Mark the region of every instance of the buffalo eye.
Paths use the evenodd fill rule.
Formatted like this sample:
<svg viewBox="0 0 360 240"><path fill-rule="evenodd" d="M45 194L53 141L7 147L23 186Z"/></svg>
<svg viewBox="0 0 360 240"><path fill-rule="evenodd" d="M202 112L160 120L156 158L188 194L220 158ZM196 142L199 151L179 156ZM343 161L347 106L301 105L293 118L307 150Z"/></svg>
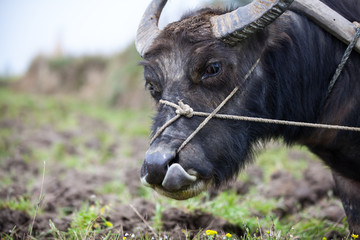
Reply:
<svg viewBox="0 0 360 240"><path fill-rule="evenodd" d="M154 97L156 99L158 99L160 95L160 91L158 87L153 83L149 81L147 82L146 83L146 87L149 91L153 98Z"/></svg>
<svg viewBox="0 0 360 240"><path fill-rule="evenodd" d="M204 73L202 77L202 80L208 78L213 77L219 74L221 71L222 70L221 65L219 62L214 62L216 63L212 63L207 66Z"/></svg>

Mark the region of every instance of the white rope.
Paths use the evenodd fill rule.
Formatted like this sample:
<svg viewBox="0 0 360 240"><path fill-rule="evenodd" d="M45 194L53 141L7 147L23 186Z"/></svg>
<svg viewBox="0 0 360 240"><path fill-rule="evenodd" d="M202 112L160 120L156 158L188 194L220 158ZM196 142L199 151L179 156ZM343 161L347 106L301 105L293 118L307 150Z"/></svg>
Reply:
<svg viewBox="0 0 360 240"><path fill-rule="evenodd" d="M228 120L247 121L262 123L283 125L303 127L319 128L335 130L340 130L360 132L360 127L354 127L338 125L326 124L313 123L293 121L272 119L256 117L240 116L236 115L222 114L218 114L218 112L226 103L237 91L239 87L236 87L220 105L211 113L201 112L195 111L188 105L180 101L178 105L172 102L164 100L160 100L160 103L176 108L177 115L171 119L166 123L159 129L151 140L150 144L169 126L174 122L180 118L181 116L185 116L189 118L194 117L192 116L206 117L204 121L195 129L181 145L177 150L178 154L193 138L212 118L224 119Z"/></svg>
<svg viewBox="0 0 360 240"><path fill-rule="evenodd" d="M189 135L187 139L183 142L181 146L178 148L177 153L181 151L185 146L189 142L190 142L193 137L208 123L227 102L237 91L240 88L236 87L234 89L214 111L208 115L200 125L193 131L191 135ZM194 112L192 112L192 115L194 115Z"/></svg>
<svg viewBox="0 0 360 240"><path fill-rule="evenodd" d="M305 122L292 121L284 120L270 119L266 118L252 117L235 115L223 114L216 114L212 117L214 118L225 119L229 120L248 121L263 123L285 125L302 127L321 128L325 129L340 130L353 131L360 132L360 128L358 127L354 127L338 125L326 124L311 123ZM212 113L193 111L192 114L194 116L206 117L210 115ZM172 106L176 105L178 107L179 105L174 104L174 103L163 100L161 100L162 103L166 105Z"/></svg>
<svg viewBox="0 0 360 240"><path fill-rule="evenodd" d="M360 128L358 127L343 126L339 125L325 124L303 122L283 120L272 119L256 117L240 116L236 115L222 114L217 114L221 109L235 94L238 91L239 87L235 87L231 93L226 97L214 111L210 113L194 111L189 105L185 104L181 101L178 102L178 104L165 100L161 99L159 102L162 104L167 105L176 109L176 115L167 122L158 130L151 140L150 144L169 126L176 121L182 116L189 118L195 116L206 117L203 121L188 137L181 145L176 152L179 153L191 140L212 118L226 119L230 120L245 121L257 122L261 123L276 124L293 126L304 127L319 128L336 130L340 130L353 131L360 132ZM247 74L245 75L244 80L248 78L257 66L260 61L260 57L251 68Z"/></svg>

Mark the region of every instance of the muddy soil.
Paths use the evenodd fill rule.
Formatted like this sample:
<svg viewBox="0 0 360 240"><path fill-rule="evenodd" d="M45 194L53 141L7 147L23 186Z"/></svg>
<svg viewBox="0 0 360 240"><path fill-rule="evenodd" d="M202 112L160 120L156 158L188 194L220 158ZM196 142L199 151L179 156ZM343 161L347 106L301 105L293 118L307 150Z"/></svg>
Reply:
<svg viewBox="0 0 360 240"><path fill-rule="evenodd" d="M76 130L61 131L49 125L35 124L31 121L24 122L19 118L0 118L0 129L8 129L12 134L0 141L9 150L8 155L0 158L0 176L6 176L8 183L0 185L0 199L4 201L16 199L27 198L35 207L41 193L40 209L37 214L35 219L24 211L14 210L14 207L4 206L0 208L0 236L11 236L15 239L23 239L29 235L29 226L33 226L32 235L40 239L53 238L54 234L49 234L51 220L59 231L66 231L71 225L73 214L80 209L86 203L90 206L98 204L108 207L103 215L105 219L113 224L112 231L124 234L129 233L139 236L152 236L160 238L157 232L149 227L153 222L156 211L156 201L142 199L138 172L142 156L146 150L148 139L139 137L125 140L131 142L126 144L124 139L119 138L112 129L103 122L84 116L78 116L79 126ZM281 218L288 215L295 215L302 211L307 211L315 217L338 223L344 216L344 212L339 205L324 201L333 188L333 181L331 176L321 163L311 162L300 179L285 171L276 171L271 177L270 183L265 184L262 169L254 165L245 169L253 177L246 182L236 181L219 190L233 189L239 194L243 195L247 194L251 186L256 186L260 194L268 198L282 199L281 203L274 213ZM207 213L196 210L192 212L182 209L167 207L162 213L161 218L162 222L161 233L163 237L168 236L172 239L185 239L185 234L189 237L201 236L200 232L207 229L211 229L226 233L231 232L239 236L244 235L244 230L240 227ZM83 167L67 167L58 159L35 159L34 150L49 149L60 144L64 153L80 158L84 151L96 150L103 151L99 137L94 133L94 129L112 136L112 143L108 145L107 150L111 155L106 161L101 163L95 159L84 163ZM120 197L110 191L104 192L99 191L104 184L117 181L125 185L128 189L129 196ZM122 149L124 145L133 147L124 155ZM210 190L210 199L214 198L219 192L215 190ZM76 144L78 135L85 136L83 142ZM45 177L43 182L43 161L45 161ZM312 211L316 207L322 211ZM292 158L296 161L296 153ZM110 230L105 228L104 234Z"/></svg>

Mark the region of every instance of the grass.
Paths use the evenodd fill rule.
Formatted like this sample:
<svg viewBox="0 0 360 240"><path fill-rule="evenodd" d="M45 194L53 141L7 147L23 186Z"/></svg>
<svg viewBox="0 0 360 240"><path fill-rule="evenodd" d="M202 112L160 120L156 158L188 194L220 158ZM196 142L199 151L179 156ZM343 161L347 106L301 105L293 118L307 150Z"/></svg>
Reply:
<svg viewBox="0 0 360 240"><path fill-rule="evenodd" d="M278 144L270 148L261 150L260 149L260 153L256 157L256 164L262 167L262 169L265 169L264 174L264 178L265 182L268 182L272 173L276 171L285 169L291 172L297 179L301 178L301 172L307 168L307 163L306 159L316 159L316 157L311 153L307 151L305 147L297 146L292 147L291 150L293 153L297 153L299 155L299 159L294 160L290 160L289 155L289 148L284 147L284 144Z"/></svg>
<svg viewBox="0 0 360 240"><path fill-rule="evenodd" d="M125 203L129 203L131 200L131 195L129 191L129 190L125 184L115 180L111 180L113 181L106 182L101 188L97 189L96 188L96 193L99 194L115 194L118 198L120 202Z"/></svg>
<svg viewBox="0 0 360 240"><path fill-rule="evenodd" d="M8 208L19 211L23 211L27 213L28 213L29 216L34 216L36 209L34 202L32 202L30 196L24 195L17 198L9 200L10 199L0 199L0 209L4 208Z"/></svg>
<svg viewBox="0 0 360 240"><path fill-rule="evenodd" d="M151 112L147 109L140 112L127 109L114 109L105 105L83 102L75 99L60 97L38 96L16 93L9 90L0 88L0 108L2 112L0 121L9 120L21 123L29 126L35 129L45 129L44 134L49 126L65 136L77 131L80 125L84 130L82 133L72 137L70 141L63 139L57 140L47 147L35 145L23 153L23 158L29 163L41 166L44 160L60 165L68 169L76 169L80 171L97 171L97 167L111 162L116 154L129 158L135 150L130 141L135 138L148 138ZM140 188L139 196L155 203L155 215L149 222L159 235L165 238L165 234L161 233L162 221L161 217L163 212L170 207L176 207L190 211L200 210L222 218L245 229L244 239L321 239L331 232L338 232L343 236L347 234L347 223L343 221L335 225L331 222L311 217L305 212L279 219L274 213L282 199L267 199L260 194L257 186L251 186L247 195L238 195L232 190L222 192L212 200L209 200L209 193L204 193L197 197L184 201L177 201L157 196L151 189ZM66 231L60 231L54 221L49 221L49 234L56 239L123 239L126 233L118 226L111 226L111 221L107 220L105 215L106 207L98 203L94 204L84 201L79 209L71 214L70 228ZM296 147L291 149L291 154L296 153L296 160L289 160L290 150L280 145L276 145L267 150L262 150L256 157L256 164L262 167L265 184L269 182L271 176L275 171L285 169L290 172L297 178L302 178L301 173L307 166L307 160L316 158L304 148ZM22 135L20 130L0 128L0 164L4 164L7 159L18 152L26 136ZM35 213L35 202L38 196L24 195L16 198L0 199L0 209L5 208L26 212L33 217ZM96 190L96 194L115 194L120 201L125 203L131 200L129 190L125 184L114 181L108 181ZM206 235L206 228L194 239L235 239L235 235L228 237L223 233ZM0 191L14 183L14 176L10 174L0 176ZM253 177L245 172L239 175L239 180L246 181ZM139 239L151 239L151 234L144 233ZM1 239L12 239L12 234L5 234ZM33 186L35 179L28 179L28 184ZM86 128L88 119L95 120ZM60 211L64 215L68 215L66 208ZM90 135L94 142L88 142ZM188 231L184 230L184 236L188 235ZM131 232L126 238L131 240ZM41 207L38 214L42 214ZM115 144L120 142L121 147Z"/></svg>
<svg viewBox="0 0 360 240"><path fill-rule="evenodd" d="M82 101L66 96L59 96L55 97L47 96L41 96L14 92L0 87L0 106L4 115L1 117L20 119L26 123L30 122L39 126L51 124L58 130L66 130L76 128L81 120L81 116L85 116L92 117L108 124L116 130L127 136L143 136L148 134L148 129L150 122L149 118L144 119L143 115L150 115L150 111L145 109L141 111L136 111L128 109L123 109L119 111L100 103L99 104ZM9 134L6 130L2 130L6 133ZM36 119L36 122L31 120ZM105 138L108 136L101 136Z"/></svg>

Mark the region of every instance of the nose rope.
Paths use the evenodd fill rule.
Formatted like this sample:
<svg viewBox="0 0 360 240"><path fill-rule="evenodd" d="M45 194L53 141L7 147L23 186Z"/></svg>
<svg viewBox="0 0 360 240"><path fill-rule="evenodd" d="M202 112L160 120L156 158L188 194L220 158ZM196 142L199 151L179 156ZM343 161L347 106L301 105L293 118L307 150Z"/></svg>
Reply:
<svg viewBox="0 0 360 240"><path fill-rule="evenodd" d="M360 132L360 127L353 127L337 125L312 123L292 121L272 119L254 117L250 117L233 115L221 114L217 114L221 109L235 94L238 91L239 87L235 87L232 92L228 95L214 111L210 113L200 112L194 111L189 105L185 104L180 100L178 104L165 100L161 99L159 103L170 106L176 109L176 115L164 124L155 134L150 141L150 144L169 126L176 121L182 116L184 116L188 118L192 118L194 116L206 117L204 121L193 131L177 150L178 154L191 140L212 118L227 119L231 120L248 121L263 123L286 125L293 126L304 127L319 128L336 130L340 130ZM351 42L344 55L343 59L330 83L329 88L327 95L330 93L342 69L350 54L352 49L360 36L360 23L354 22L356 29L354 38ZM244 78L245 81L252 73L260 62L260 58L258 58Z"/></svg>
<svg viewBox="0 0 360 240"><path fill-rule="evenodd" d="M199 131L211 120L231 98L234 94L238 91L239 87L235 87L233 90L221 103L210 115L205 118L203 122L201 122L199 126L194 130L182 144L178 149L177 152L178 153L184 148Z"/></svg>
<svg viewBox="0 0 360 240"><path fill-rule="evenodd" d="M194 115L198 116L207 117L200 124L188 137L181 145L177 150L177 154L188 144L197 133L218 113L221 109L235 94L239 88L237 85L232 91L211 113L195 112L189 105L185 104L181 101L178 102L178 105L169 101L161 99L159 102L162 104L170 106L176 109L176 113L177 115L172 118L163 125L156 133L150 141L150 144L169 126L176 121L182 116L189 118L193 117ZM259 57L250 69L248 73L245 75L244 80L247 80L248 78L255 69L260 61Z"/></svg>
<svg viewBox="0 0 360 240"><path fill-rule="evenodd" d="M169 126L176 121L182 116L184 116L188 118L191 118L192 117L194 112L192 108L189 105L185 104L181 101L179 101L178 105L174 103L160 99L160 103L165 104L172 107L176 109L176 116L172 118L161 127L152 138L150 141L150 145L168 126Z"/></svg>
<svg viewBox="0 0 360 240"><path fill-rule="evenodd" d="M342 130L349 131L360 132L360 127L354 127L338 125L313 123L282 120L264 118L241 116L235 115L221 114L217 114L221 109L235 94L238 91L239 87L235 87L232 92L228 95L214 111L210 113L194 111L189 105L185 104L181 101L178 102L178 104L165 100L161 99L159 103L172 107L176 109L176 115L164 124L155 134L150 141L150 144L169 126L176 121L182 116L189 118L194 117L192 116L206 117L204 121L193 131L177 150L178 154L191 140L212 118L224 119L233 120L244 121L248 121L262 123L283 125L303 127L320 128L334 130ZM247 74L245 75L244 80L248 78L257 66L260 61L260 57L251 68Z"/></svg>

